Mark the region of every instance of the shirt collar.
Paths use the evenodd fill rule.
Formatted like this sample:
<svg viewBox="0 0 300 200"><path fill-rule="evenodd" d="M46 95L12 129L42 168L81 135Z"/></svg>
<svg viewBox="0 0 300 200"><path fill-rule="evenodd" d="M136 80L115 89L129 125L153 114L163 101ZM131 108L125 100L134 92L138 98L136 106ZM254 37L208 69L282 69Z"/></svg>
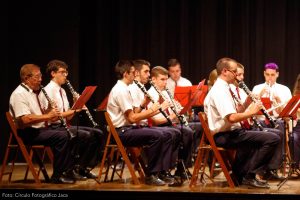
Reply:
<svg viewBox="0 0 300 200"><path fill-rule="evenodd" d="M52 79L49 84L49 85L55 89L60 90L61 88L61 86L54 81Z"/></svg>
<svg viewBox="0 0 300 200"><path fill-rule="evenodd" d="M33 93L33 91L29 86L24 83L21 83L20 86L26 90L31 93Z"/></svg>

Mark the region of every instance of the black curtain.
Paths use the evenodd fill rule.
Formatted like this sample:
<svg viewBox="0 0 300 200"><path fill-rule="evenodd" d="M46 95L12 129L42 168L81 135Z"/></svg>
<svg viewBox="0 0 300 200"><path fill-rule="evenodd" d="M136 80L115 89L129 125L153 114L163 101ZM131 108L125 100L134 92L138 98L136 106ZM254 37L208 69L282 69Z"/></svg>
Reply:
<svg viewBox="0 0 300 200"><path fill-rule="evenodd" d="M89 103L90 108L96 108L107 94L115 83L114 66L119 59L134 59L141 58L150 61L152 66L159 65L165 66L168 58L176 58L180 60L183 70L183 76L191 80L194 85L201 80L208 77L209 72L213 69L218 59L225 56L236 59L245 66L245 81L250 89L255 85L263 82L263 65L268 62L276 62L279 66L280 75L278 81L292 89L295 80L300 70L300 61L298 57L300 53L300 1L296 0L145 0L95 0L87 1L75 0L71 2L55 1L10 1L6 0L5 4L3 36L5 61L3 65L5 74L1 81L1 90L2 94L0 126L4 137L8 132L4 114L8 109L8 102L10 94L19 82L19 68L26 63L35 63L41 66L43 70L48 61L55 58L65 60L70 66L69 78L75 89L80 92L88 85L97 85L98 88ZM1 140L1 150L6 144L6 139ZM45 77L44 85L49 80Z"/></svg>

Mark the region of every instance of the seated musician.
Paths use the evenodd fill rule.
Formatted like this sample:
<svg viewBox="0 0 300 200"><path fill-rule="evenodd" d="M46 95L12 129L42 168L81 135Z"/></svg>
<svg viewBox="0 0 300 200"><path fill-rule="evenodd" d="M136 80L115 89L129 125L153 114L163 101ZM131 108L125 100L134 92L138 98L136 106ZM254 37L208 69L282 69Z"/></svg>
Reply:
<svg viewBox="0 0 300 200"><path fill-rule="evenodd" d="M51 183L75 183L73 176L71 176L69 172L75 166L74 160L70 146L70 142L67 131L64 129L53 129L46 126L45 122L50 121L56 121L61 114L56 108L53 108L44 113L40 106L40 100L38 96L41 87L42 75L40 71L40 67L34 64L24 64L20 70L21 84L14 90L10 97L9 106L9 110L14 119L17 129L18 134L23 140L25 144L34 145L43 145L50 146L54 155L53 172L51 179Z"/></svg>
<svg viewBox="0 0 300 200"><path fill-rule="evenodd" d="M168 73L169 77L167 80L167 87L170 91L170 93L174 96L175 87L178 86L192 86L192 82L187 79L181 76L181 72L182 72L180 63L177 59L173 58L171 59L169 59L167 64L168 68Z"/></svg>
<svg viewBox="0 0 300 200"><path fill-rule="evenodd" d="M292 96L289 88L281 84L277 83L277 80L279 76L279 66L275 63L267 63L264 67L264 75L265 83L259 84L255 86L252 91L254 95L258 96L258 98L265 98L269 99L271 103L271 107L266 110L271 118L274 119L275 124L278 128L280 135L282 141L284 139L285 127L283 119L279 119L278 116ZM284 158L284 146L281 141L275 154L277 155L273 162L273 169L279 169ZM258 120L263 127L271 127L272 124L266 118L264 115L259 115ZM279 178L275 170L268 174L270 179L277 179Z"/></svg>
<svg viewBox="0 0 300 200"><path fill-rule="evenodd" d="M73 170L73 177L78 180L86 180L89 178L94 179L98 177L91 171L101 160L101 152L104 147L105 140L103 132L97 128L93 128L85 126L69 126L70 131L79 137L75 139L77 139L79 147L73 151L79 154L77 154L76 166ZM51 60L47 65L46 71L51 79L49 83L45 86L45 90L52 102L56 105L57 109L61 112L62 116L69 121L74 117L75 112L70 107L68 99L65 90L61 86L66 83L67 78L68 74L68 66L65 62L58 60ZM48 125L54 129L62 129L61 125L59 121L49 122ZM48 108L49 103L43 94L40 94L41 102L43 108Z"/></svg>
<svg viewBox="0 0 300 200"><path fill-rule="evenodd" d="M164 110L165 109L164 104L154 103L149 109L139 112L135 112L133 100L130 94L128 86L133 83L135 76L135 69L133 63L127 60L120 60L115 67L115 71L119 80L112 89L108 98L107 111L111 117L114 125L124 146L147 146L146 156L148 161L145 183L149 185L154 185L159 186L167 184L157 176L161 171L168 171L171 163L172 148L173 148L172 139L171 135L167 135L161 132L161 130L151 128L137 125L141 120L149 118L152 114L158 113L160 108Z"/></svg>
<svg viewBox="0 0 300 200"><path fill-rule="evenodd" d="M175 172L175 176L178 176L188 180L190 174L188 170L183 170L186 168L190 168L192 165L191 159L192 153L192 143L194 131L188 126L188 122L184 116L179 116L180 109L179 111L175 101L168 93L166 90L166 82L168 78L168 71L164 68L160 66L156 67L152 68L151 72L152 86L148 91L150 96L156 101L168 101L174 109L167 108L166 112L170 118L177 123L175 126L181 133L181 139L180 143L181 147L179 147L179 160L183 160L183 162L178 162L177 167ZM161 113L151 117L153 124L157 126L170 126L165 117L163 117Z"/></svg>
<svg viewBox="0 0 300 200"><path fill-rule="evenodd" d="M207 116L209 128L214 135L215 142L218 146L226 148L232 148L236 149L236 154L233 166L233 172L237 179L239 184L245 185L258 188L269 188L268 183L261 181L256 178L256 174L262 173L267 169L276 148L281 138L276 133L257 130L246 130L241 127L240 122L254 115L262 108L262 104L259 102L254 102L243 112L237 112L235 103L231 93L229 84L233 84L236 80L237 66L237 62L230 58L222 58L216 63L216 68L218 75L218 79L212 87L206 97L204 103L205 112Z"/></svg>
<svg viewBox="0 0 300 200"><path fill-rule="evenodd" d="M134 112L139 113L146 109L148 104L150 100L147 92L145 96L146 87L144 91L139 87L145 87L144 85L149 81L150 73L150 64L147 60L138 59L133 61L134 66L136 71L135 72L135 82L129 85L129 90L133 100L134 108ZM178 156L178 143L180 135L180 131L174 127L162 127L152 126L151 122L148 124L148 119L144 119L139 121L138 126L147 126L153 129L157 129L161 131L167 137L171 136L172 138L173 150L172 155L167 155L168 152L163 152L161 153L168 156L165 157L170 157L170 156L174 159L176 152ZM175 184L175 181L169 171L161 171L158 175L159 178L164 181L170 185ZM169 167L170 169L174 167L174 162L176 161L171 161Z"/></svg>

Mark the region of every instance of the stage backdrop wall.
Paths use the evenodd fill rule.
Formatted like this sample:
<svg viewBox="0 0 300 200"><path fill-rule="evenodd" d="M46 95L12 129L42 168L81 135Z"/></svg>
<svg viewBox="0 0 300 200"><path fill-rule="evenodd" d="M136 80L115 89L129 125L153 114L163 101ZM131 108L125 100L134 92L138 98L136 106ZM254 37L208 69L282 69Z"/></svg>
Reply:
<svg viewBox="0 0 300 200"><path fill-rule="evenodd" d="M278 82L287 85L291 90L300 68L299 56L300 52L300 0L290 0L190 0L115 0L87 1L75 0L71 2L57 1L11 1L6 0L2 9L1 18L4 22L1 37L4 59L2 66L3 73L0 87L2 92L0 117L0 125L2 133L0 158L2 161L4 148L7 142L8 126L3 114L8 110L8 103L10 94L19 83L19 68L26 63L35 63L41 66L43 72L48 61L52 59L62 59L70 66L69 78L75 89L81 92L87 84L99 86L88 105L91 109L97 107L107 94L115 83L114 66L119 59L134 59L141 58L150 61L152 66L160 65L165 66L168 58L177 58L182 62L183 75L196 84L201 80L208 77L209 72L213 69L218 59L225 56L234 58L243 64L246 70L245 81L251 89L257 83L263 82L263 67L266 62L276 62L280 69L280 76ZM44 84L48 83L48 78L44 76Z"/></svg>

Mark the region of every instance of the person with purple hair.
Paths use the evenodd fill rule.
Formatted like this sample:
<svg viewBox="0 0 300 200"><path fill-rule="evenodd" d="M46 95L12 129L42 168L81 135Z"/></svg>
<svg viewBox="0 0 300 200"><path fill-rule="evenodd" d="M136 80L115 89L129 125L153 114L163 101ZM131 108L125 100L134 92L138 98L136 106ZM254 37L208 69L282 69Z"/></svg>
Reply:
<svg viewBox="0 0 300 200"><path fill-rule="evenodd" d="M265 82L261 84L254 86L253 91L252 89L253 94L258 96L258 98L269 98L271 102L271 108L272 112L269 112L270 116L275 120L276 118L276 124L278 127L279 133L281 140L280 144L277 147L274 154L276 159L272 159L272 161L270 164L272 171L268 171L266 174L262 174L264 179L275 180L280 180L281 178L277 175L277 171L281 166L284 159L284 148L283 141L284 143L283 137L284 139L285 128L284 121L280 119L277 119L280 113L291 98L292 97L290 89L288 87L283 85L276 82L279 75L279 68L277 64L273 62L265 64L264 74ZM268 128L270 124L266 121L264 116L259 116L258 119L260 123L264 128Z"/></svg>
<svg viewBox="0 0 300 200"><path fill-rule="evenodd" d="M266 63L264 72L265 82L261 84L257 85L253 88L253 93L257 95L261 98L263 97L268 98L270 98L272 105L271 109L274 108L274 109L273 113L274 117L278 117L279 114L282 110L286 104L291 98L292 97L290 89L286 86L283 85L276 82L278 77L279 77L279 68L277 64L272 62L267 64Z"/></svg>

